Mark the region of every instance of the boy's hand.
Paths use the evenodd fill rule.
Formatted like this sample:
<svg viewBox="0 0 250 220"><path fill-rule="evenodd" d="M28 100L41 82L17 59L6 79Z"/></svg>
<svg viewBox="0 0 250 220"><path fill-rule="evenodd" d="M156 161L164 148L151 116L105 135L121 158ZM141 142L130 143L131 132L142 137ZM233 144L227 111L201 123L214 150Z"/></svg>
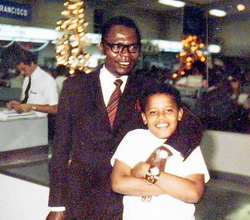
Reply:
<svg viewBox="0 0 250 220"><path fill-rule="evenodd" d="M150 166L148 163L143 162L139 162L131 171L131 175L134 177L141 178L145 178L146 173L147 173Z"/></svg>

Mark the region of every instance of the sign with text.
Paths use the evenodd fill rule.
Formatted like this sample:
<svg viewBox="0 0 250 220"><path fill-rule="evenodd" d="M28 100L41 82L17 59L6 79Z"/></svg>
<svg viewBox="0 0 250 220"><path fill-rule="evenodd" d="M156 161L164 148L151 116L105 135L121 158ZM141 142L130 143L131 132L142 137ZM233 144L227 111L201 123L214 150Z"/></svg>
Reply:
<svg viewBox="0 0 250 220"><path fill-rule="evenodd" d="M0 0L0 17L12 18L15 19L25 21L31 21L32 17L32 9L31 4L27 4L19 3L11 1L6 1Z"/></svg>

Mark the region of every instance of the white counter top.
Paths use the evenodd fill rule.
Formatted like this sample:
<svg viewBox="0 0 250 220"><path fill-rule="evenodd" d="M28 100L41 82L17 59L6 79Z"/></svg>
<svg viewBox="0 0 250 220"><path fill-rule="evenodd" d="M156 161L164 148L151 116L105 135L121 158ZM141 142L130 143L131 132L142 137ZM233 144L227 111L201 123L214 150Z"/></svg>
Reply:
<svg viewBox="0 0 250 220"><path fill-rule="evenodd" d="M47 117L38 117L34 114L30 114L23 117L13 114L14 116L0 121L0 152L25 148L37 146L46 145L48 144L48 121Z"/></svg>

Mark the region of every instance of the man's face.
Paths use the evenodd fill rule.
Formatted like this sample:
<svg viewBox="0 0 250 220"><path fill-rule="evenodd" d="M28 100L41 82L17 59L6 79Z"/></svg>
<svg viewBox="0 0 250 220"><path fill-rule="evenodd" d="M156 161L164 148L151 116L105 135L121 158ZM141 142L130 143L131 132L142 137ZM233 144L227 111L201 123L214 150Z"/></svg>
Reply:
<svg viewBox="0 0 250 220"><path fill-rule="evenodd" d="M16 66L16 70L17 68L23 76L31 76L31 75L34 71L36 67L36 66L33 62L30 64L25 64L22 62L20 63Z"/></svg>
<svg viewBox="0 0 250 220"><path fill-rule="evenodd" d="M131 45L130 47L133 47L133 45L138 45L138 41L136 33L134 29L121 25L114 25L110 30L105 40L107 42L102 42L100 46L100 49L102 53L106 55L106 60L105 65L108 70L114 75L117 77L128 74L132 69L135 65L139 57L139 49L138 51L130 50L133 52L130 52L128 47L124 47L120 52L114 52L112 51L110 46L107 45L115 44L124 45L126 46Z"/></svg>

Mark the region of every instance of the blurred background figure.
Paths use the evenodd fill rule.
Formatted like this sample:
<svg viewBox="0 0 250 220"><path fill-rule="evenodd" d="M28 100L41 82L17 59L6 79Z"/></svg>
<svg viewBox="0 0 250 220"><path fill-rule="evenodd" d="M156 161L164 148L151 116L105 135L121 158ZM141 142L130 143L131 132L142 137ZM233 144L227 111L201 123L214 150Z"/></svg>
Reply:
<svg viewBox="0 0 250 220"><path fill-rule="evenodd" d="M191 71L191 74L187 76L187 86L190 87L200 87L207 88L208 85L207 80L207 73L206 75L207 69L206 64L203 62L198 60L193 63Z"/></svg>
<svg viewBox="0 0 250 220"><path fill-rule="evenodd" d="M191 70L186 70L186 75L182 77L175 82L175 86L188 87L195 87L199 88L204 87L202 88L207 88L208 85L207 80L207 73L206 75L207 69L206 64L203 62L198 60L193 63L192 68Z"/></svg>
<svg viewBox="0 0 250 220"><path fill-rule="evenodd" d="M4 69L4 72L1 74L0 79L0 87L15 88L22 88L23 80L24 80L24 76L23 76L18 73L20 72L15 69L11 68ZM2 63L1 64L2 66Z"/></svg>
<svg viewBox="0 0 250 220"><path fill-rule="evenodd" d="M212 80L214 80L210 85L209 89L200 96L196 103L195 110L203 125L205 129L216 130L230 131L235 132L247 133L249 130L249 108L247 108L238 101L239 95L239 88L240 82L236 81L235 82L236 78L228 77L226 73L220 70L220 74L215 74L216 77Z"/></svg>
<svg viewBox="0 0 250 220"><path fill-rule="evenodd" d="M229 73L228 79L230 82L231 86L233 90L232 98L239 104L248 109L250 109L249 96L249 92L245 91L244 88L246 81L244 73L242 73L241 69L237 66L232 65L228 70L228 75Z"/></svg>
<svg viewBox="0 0 250 220"><path fill-rule="evenodd" d="M54 75L57 86L57 90L59 96L60 94L63 86L63 82L68 78L69 74L69 68L63 65L58 65L55 69L54 74L56 75Z"/></svg>
<svg viewBox="0 0 250 220"><path fill-rule="evenodd" d="M11 109L15 109L19 113L32 111L36 111L38 116L45 116L50 113L55 114L57 113L58 95L55 81L51 75L40 68L37 64L37 58L36 54L24 49L17 45L13 45L3 50L1 58L3 62L7 62L10 67L16 68L19 72L24 78L22 86L22 92L20 100L12 100L8 102L6 106Z"/></svg>

